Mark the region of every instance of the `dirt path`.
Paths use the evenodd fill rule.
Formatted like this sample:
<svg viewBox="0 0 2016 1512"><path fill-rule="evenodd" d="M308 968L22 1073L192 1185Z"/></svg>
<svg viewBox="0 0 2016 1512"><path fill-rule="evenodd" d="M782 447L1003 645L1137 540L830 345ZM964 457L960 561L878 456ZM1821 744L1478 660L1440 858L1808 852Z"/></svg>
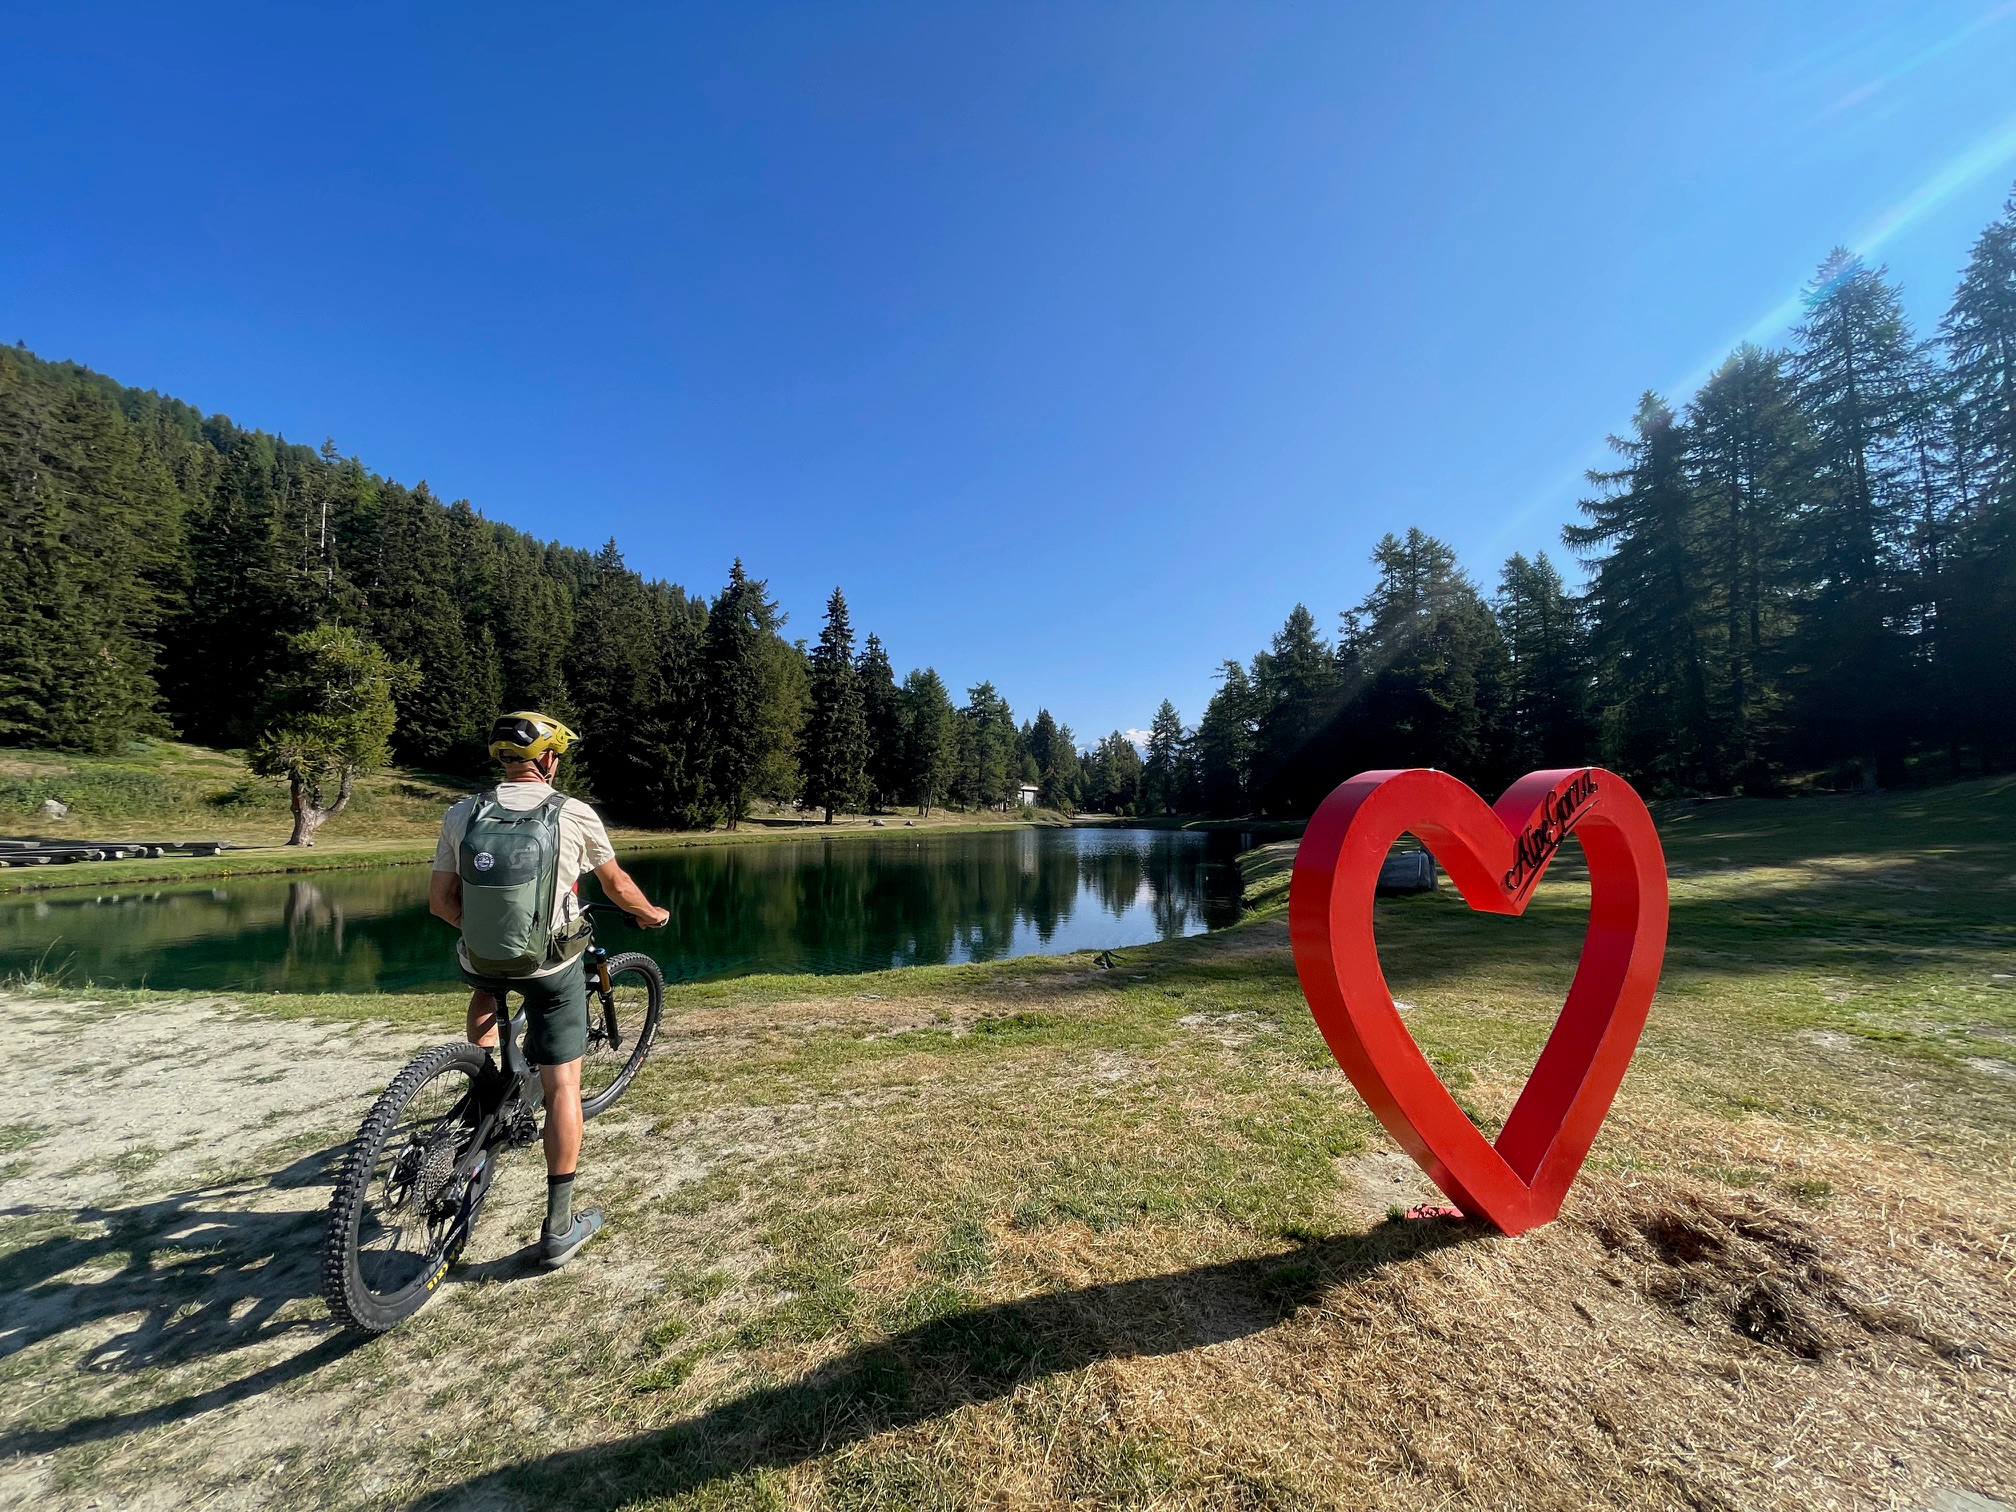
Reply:
<svg viewBox="0 0 2016 1512"><path fill-rule="evenodd" d="M561 1290L554 1330L660 1288L663 1267L645 1244L599 1243L561 1277L546 1279L528 1259L545 1197L536 1150L503 1166L475 1241L428 1312L429 1330L369 1343L336 1332L319 1297L319 1247L334 1162L378 1091L414 1052L450 1034L275 1019L206 999L131 1007L0 995L0 1508L230 1508L373 1503L398 1496L437 1434L458 1442L515 1424L486 1401L498 1350L496 1288L524 1280ZM661 1204L719 1163L779 1148L779 1114L687 1120L657 1133L618 1109L592 1132L604 1185L616 1184L625 1149L638 1152L635 1198ZM514 1339L536 1355L540 1329L515 1327ZM532 1408L514 1426L528 1432L547 1414Z"/></svg>
<svg viewBox="0 0 2016 1512"><path fill-rule="evenodd" d="M284 1379L325 1345L329 1325L313 1293L329 1156L415 1045L410 1034L255 1018L207 1000L113 1011L96 1004L0 998L0 1148L0 1221L7 1251L0 1268L0 1432L20 1456L0 1461L0 1506L174 1505L179 1492L138 1488L108 1499L103 1485L73 1494L53 1474L53 1449L100 1442L186 1417L191 1401L216 1407L221 1418L208 1451L220 1468L273 1448L273 1407L242 1383Z"/></svg>

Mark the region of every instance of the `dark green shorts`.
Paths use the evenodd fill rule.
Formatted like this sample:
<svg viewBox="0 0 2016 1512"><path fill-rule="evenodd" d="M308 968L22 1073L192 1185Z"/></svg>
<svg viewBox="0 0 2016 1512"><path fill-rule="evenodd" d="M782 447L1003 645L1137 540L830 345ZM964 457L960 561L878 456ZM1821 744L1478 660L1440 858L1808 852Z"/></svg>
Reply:
<svg viewBox="0 0 2016 1512"><path fill-rule="evenodd" d="M558 1066L580 1059L585 1054L587 1030L587 995L583 961L578 958L556 973L537 977L505 979L481 976L462 968L464 980L502 1001L505 991L521 994L528 1022L524 1053L533 1064Z"/></svg>

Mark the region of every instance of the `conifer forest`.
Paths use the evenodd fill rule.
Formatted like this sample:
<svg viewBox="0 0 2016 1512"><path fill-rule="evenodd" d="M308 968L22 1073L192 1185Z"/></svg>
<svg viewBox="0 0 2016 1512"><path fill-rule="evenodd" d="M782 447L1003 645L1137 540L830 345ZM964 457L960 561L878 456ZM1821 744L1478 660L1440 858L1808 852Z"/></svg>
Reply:
<svg viewBox="0 0 2016 1512"><path fill-rule="evenodd" d="M837 588L814 640L793 640L764 583L736 563L712 598L631 571L613 540L596 552L536 539L339 454L290 443L75 365L0 347L0 743L108 752L143 734L238 748L253 743L259 698L303 633L328 623L353 628L403 666L392 749L404 763L448 772L484 771L487 725L499 709L541 708L589 731L576 772L609 811L638 824L731 824L761 800L823 812L1008 805L1031 783L1045 806L1123 813L1306 814L1341 778L1370 767L1437 765L1490 792L1533 767L1603 763L1657 794L1768 793L1795 784L1861 788L2006 768L2016 760L2016 200L1978 237L1937 331L1914 333L1885 270L1839 250L1818 268L1786 349L1738 348L1684 403L1646 392L1562 538L1570 564L1518 553L1481 585L1433 535L1398 529L1373 546L1376 584L1329 627L1302 604L1250 661L1225 660L1217 692L1193 726L1165 699L1140 750L1118 730L1084 748L1045 710L1020 723L991 682L954 694L928 666L899 677L880 639L858 636Z"/></svg>

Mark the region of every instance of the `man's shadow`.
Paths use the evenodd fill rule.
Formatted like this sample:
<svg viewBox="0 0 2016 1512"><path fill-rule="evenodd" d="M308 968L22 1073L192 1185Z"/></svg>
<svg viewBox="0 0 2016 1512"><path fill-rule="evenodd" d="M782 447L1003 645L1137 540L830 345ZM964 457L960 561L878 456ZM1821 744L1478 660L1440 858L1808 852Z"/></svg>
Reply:
<svg viewBox="0 0 2016 1512"><path fill-rule="evenodd" d="M421 1498L415 1508L525 1503L601 1512L693 1491L748 1471L788 1467L859 1439L949 1414L964 1405L1002 1398L1027 1382L1104 1360L1171 1354L1251 1336L1278 1323L1331 1289L1436 1248L1483 1238L1482 1228L1446 1219L1391 1220L1365 1233L1311 1240L1290 1251L1008 1302L943 1316L843 1356L798 1382L754 1390L675 1425L591 1449L565 1452L484 1474Z"/></svg>

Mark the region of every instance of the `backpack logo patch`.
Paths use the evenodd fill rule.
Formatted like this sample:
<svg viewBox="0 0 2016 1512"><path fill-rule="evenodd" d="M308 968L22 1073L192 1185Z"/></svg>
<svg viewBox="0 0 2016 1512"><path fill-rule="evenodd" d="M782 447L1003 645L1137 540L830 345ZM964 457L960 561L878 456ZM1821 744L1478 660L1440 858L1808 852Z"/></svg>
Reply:
<svg viewBox="0 0 2016 1512"><path fill-rule="evenodd" d="M492 853L486 851L476 854L473 858L473 864L476 870L486 872L492 869L495 863L495 859Z"/></svg>

